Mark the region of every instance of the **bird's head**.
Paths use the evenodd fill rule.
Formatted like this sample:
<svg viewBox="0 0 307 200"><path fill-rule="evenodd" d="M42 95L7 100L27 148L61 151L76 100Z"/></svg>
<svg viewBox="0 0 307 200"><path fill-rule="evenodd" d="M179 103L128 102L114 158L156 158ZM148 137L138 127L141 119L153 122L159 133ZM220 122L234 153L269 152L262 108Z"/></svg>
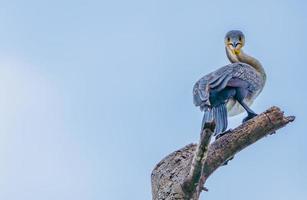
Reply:
<svg viewBox="0 0 307 200"><path fill-rule="evenodd" d="M225 44L226 48L228 48L233 54L238 55L241 53L241 48L244 46L245 42L245 37L243 33L241 31L237 30L232 30L228 32L225 37Z"/></svg>

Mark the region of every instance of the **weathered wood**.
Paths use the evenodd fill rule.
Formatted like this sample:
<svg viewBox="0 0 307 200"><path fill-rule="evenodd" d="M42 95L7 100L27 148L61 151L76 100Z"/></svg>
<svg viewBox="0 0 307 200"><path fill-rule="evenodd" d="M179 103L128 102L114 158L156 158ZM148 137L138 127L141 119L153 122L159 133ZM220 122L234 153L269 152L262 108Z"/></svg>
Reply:
<svg viewBox="0 0 307 200"><path fill-rule="evenodd" d="M195 193L187 195L188 190L184 189L183 185L191 172L191 164L197 148L197 144L191 144L186 146L179 150L172 153L159 162L154 169L151 176L152 186L152 200L191 199L199 200L199 189L203 188L204 183L213 172L226 161L240 151L258 140L284 126L295 119L293 116L285 117L278 107L273 107L251 120L241 125L227 134L213 142L209 147L208 153L202 165L202 177L197 184L198 190L192 190Z"/></svg>
<svg viewBox="0 0 307 200"><path fill-rule="evenodd" d="M200 140L194 153L193 159L191 165L189 173L185 179L182 185L182 188L185 195L185 199L190 199L197 194L199 194L194 190L196 190L200 180L202 174L203 166L207 156L208 151L208 147L215 128L215 126L214 122L210 122L212 123L207 123L204 125L204 129L201 134Z"/></svg>

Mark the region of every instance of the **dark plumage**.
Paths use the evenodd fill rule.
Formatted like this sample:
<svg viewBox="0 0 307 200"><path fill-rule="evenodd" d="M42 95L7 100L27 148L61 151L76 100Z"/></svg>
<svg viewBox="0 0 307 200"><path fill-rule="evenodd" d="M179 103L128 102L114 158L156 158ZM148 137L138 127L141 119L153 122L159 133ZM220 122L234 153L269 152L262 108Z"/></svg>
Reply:
<svg viewBox="0 0 307 200"><path fill-rule="evenodd" d="M202 128L205 122L208 122L214 120L216 125L215 135L219 134L225 131L227 127L227 104L231 101L233 105L237 102L247 111L248 115L243 121L245 121L257 115L251 110L246 103L248 101L252 102L254 98L258 95L264 86L265 78L256 68L247 63L239 62L244 59L243 57L240 59L240 55L236 55L236 49L239 53L241 48L232 48L235 50L229 52L234 52L232 56L238 61L220 68L213 72L206 75L196 82L193 89L193 98L195 106L198 106L204 113ZM242 32L231 31L226 36L227 44L233 40L237 39L238 44L244 37Z"/></svg>

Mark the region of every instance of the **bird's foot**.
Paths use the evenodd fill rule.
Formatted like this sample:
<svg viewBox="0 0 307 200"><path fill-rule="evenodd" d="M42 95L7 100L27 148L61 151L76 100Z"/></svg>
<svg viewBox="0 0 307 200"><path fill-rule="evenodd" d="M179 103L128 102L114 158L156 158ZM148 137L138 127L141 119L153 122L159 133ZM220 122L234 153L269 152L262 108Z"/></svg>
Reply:
<svg viewBox="0 0 307 200"><path fill-rule="evenodd" d="M248 113L248 116L243 119L242 123L244 123L249 120L257 116L257 114L255 113Z"/></svg>
<svg viewBox="0 0 307 200"><path fill-rule="evenodd" d="M228 165L228 162L234 158L234 156L230 158L223 163L222 166Z"/></svg>
<svg viewBox="0 0 307 200"><path fill-rule="evenodd" d="M217 135L216 136L215 138L216 140L225 135L232 132L232 129L229 129Z"/></svg>

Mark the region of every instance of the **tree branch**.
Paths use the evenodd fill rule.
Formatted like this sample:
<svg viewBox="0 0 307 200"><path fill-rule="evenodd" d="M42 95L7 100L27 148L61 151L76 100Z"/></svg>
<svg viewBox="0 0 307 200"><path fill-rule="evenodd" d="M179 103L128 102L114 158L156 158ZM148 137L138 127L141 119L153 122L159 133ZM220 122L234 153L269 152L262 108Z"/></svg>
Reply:
<svg viewBox="0 0 307 200"><path fill-rule="evenodd" d="M202 172L203 165L206 159L208 151L208 147L213 133L215 128L215 125L212 121L211 123L207 123L204 125L204 129L201 134L200 140L198 144L197 148L194 154L189 174L188 175L185 179L182 185L182 188L185 194L186 198L186 199L190 199L194 194L197 187L199 183Z"/></svg>
<svg viewBox="0 0 307 200"><path fill-rule="evenodd" d="M273 107L251 120L241 125L229 133L218 139L210 145L207 154L205 150L208 144L209 139L204 139L206 134L202 134L202 138L198 147L194 144L191 144L179 150L172 153L157 164L152 173L152 192L154 200L187 199L199 199L200 192L203 187L205 182L212 173L227 160L246 147L252 144L258 140L284 126L290 122L294 121L294 116L285 117L278 107ZM199 157L202 157L203 162L199 162ZM202 173L199 179L200 174L199 169ZM198 190L194 188L198 186Z"/></svg>
<svg viewBox="0 0 307 200"><path fill-rule="evenodd" d="M255 118L241 125L233 130L229 133L220 138L211 144L209 150L207 158L204 164L202 174L202 178L200 182L199 187L203 187L205 181L217 168L225 163L228 159L233 157L237 153L246 147L252 144L258 140L269 134L275 133L277 129L281 128L290 122L294 121L295 117L294 116L284 117L283 112L277 107L272 107L266 111Z"/></svg>

